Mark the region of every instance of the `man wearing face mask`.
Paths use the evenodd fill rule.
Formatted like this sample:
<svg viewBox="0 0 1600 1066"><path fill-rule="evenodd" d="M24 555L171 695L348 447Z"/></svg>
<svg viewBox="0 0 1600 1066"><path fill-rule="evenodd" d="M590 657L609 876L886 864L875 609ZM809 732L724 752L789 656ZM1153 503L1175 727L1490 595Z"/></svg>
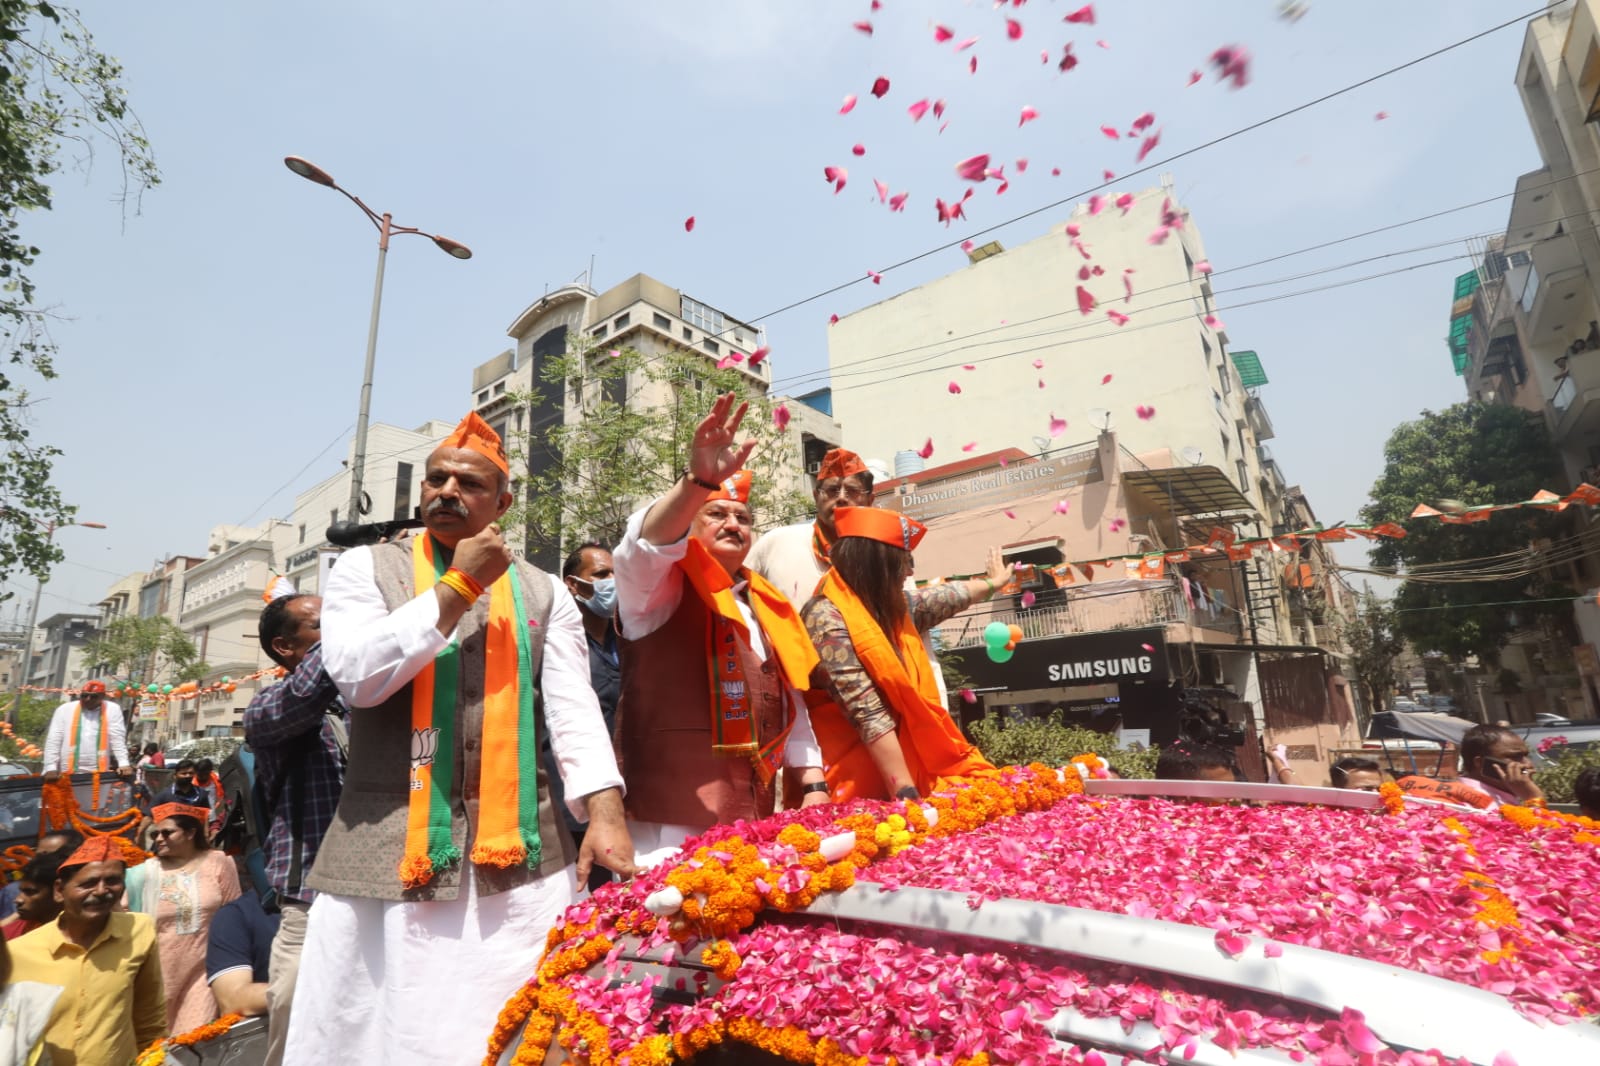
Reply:
<svg viewBox="0 0 1600 1066"><path fill-rule="evenodd" d="M615 623L617 601L611 551L599 542L589 540L569 553L562 570L563 581L577 603L586 635L591 685L599 701L608 736L614 731L616 709L621 689L621 671ZM564 811L568 826L577 842L581 843L587 823L578 821L564 805L564 796L552 749L546 736L541 745L555 806ZM611 872L597 864L591 871L589 886L593 888L611 879Z"/></svg>

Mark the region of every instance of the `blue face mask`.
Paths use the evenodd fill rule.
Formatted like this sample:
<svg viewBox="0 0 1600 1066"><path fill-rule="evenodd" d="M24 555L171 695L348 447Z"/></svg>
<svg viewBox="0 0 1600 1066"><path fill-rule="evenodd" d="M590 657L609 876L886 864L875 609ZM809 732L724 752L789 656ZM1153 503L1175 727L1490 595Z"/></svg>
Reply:
<svg viewBox="0 0 1600 1066"><path fill-rule="evenodd" d="M609 618L614 616L617 604L616 582L614 578L599 578L591 581L592 595L586 600L581 601L590 612L599 617Z"/></svg>

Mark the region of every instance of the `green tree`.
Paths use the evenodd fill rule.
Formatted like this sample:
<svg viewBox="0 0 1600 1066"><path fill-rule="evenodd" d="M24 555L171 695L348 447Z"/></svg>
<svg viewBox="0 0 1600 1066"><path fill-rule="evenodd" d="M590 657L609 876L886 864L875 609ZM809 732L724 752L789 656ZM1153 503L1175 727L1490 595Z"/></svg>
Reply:
<svg viewBox="0 0 1600 1066"><path fill-rule="evenodd" d="M101 636L88 644L85 649L86 659L116 674L130 675L145 682L179 683L203 678L208 669L207 664L199 660L197 645L169 618L160 615L148 618L126 617L113 621Z"/></svg>
<svg viewBox="0 0 1600 1066"><path fill-rule="evenodd" d="M1457 661L1474 653L1493 664L1508 634L1537 619L1569 614L1568 605L1533 602L1572 594L1570 590L1540 575L1531 546L1561 533L1563 522L1554 512L1525 508L1493 514L1487 521L1461 524L1432 521L1408 523L1405 538L1378 540L1369 552L1376 567L1399 568L1405 578L1394 603L1400 634L1422 652L1436 650ZM1462 501L1469 506L1519 502L1530 498L1541 489L1559 487L1564 475L1539 417L1518 408L1475 403L1458 404L1440 412L1424 411L1419 419L1396 427L1385 448L1386 466L1361 514L1368 525L1405 520L1421 502L1450 512Z"/></svg>
<svg viewBox="0 0 1600 1066"><path fill-rule="evenodd" d="M1153 779L1159 751L1154 748L1133 750L1121 747L1116 737L1081 726L1065 724L1060 712L1056 710L1049 717L1014 720L992 713L973 723L969 730L975 743L986 759L999 766L1038 762L1057 767L1064 765L1077 755L1093 753L1106 760L1117 774L1124 778Z"/></svg>
<svg viewBox="0 0 1600 1066"><path fill-rule="evenodd" d="M74 512L49 480L57 448L34 440L30 428L30 394L11 374L19 373L40 382L54 378L56 348L48 332L50 310L35 303L36 291L28 271L41 251L23 235L22 219L27 212L51 208L50 178L66 164L82 164L92 158L97 143L114 146L121 168L124 210L160 179L139 120L128 107L119 62L99 51L76 11L37 0L0 0L0 337L11 372L0 372L0 532L0 581L23 570L43 581L63 553L46 537L46 527L67 521Z"/></svg>
<svg viewBox="0 0 1600 1066"><path fill-rule="evenodd" d="M1366 698L1366 706L1374 713L1387 710L1394 687L1394 663L1405 648L1404 638L1400 635L1397 618L1392 602L1378 596L1367 587L1359 597L1358 610L1353 620L1340 626L1341 636L1351 651L1352 671Z"/></svg>
<svg viewBox="0 0 1600 1066"><path fill-rule="evenodd" d="M508 449L514 471L531 459L533 467L504 523L510 528L525 528L529 557L558 558L585 539L620 542L630 513L671 486L687 465L691 436L717 394L732 391L751 404L740 433L759 441L749 465L755 475L751 503L761 529L798 520L811 512L812 500L801 493L777 491L779 471L797 469L796 458L774 418L775 404L760 393L747 376L734 369L718 369L703 355L683 350L647 359L634 349L604 350L583 346L545 361L535 393L514 395L513 402L533 413L528 428L508 432Z"/></svg>
<svg viewBox="0 0 1600 1066"><path fill-rule="evenodd" d="M20 708L17 713L12 738L0 737L0 757L12 760L22 760L18 740L26 741L43 748L54 709L60 701L57 697L22 692Z"/></svg>

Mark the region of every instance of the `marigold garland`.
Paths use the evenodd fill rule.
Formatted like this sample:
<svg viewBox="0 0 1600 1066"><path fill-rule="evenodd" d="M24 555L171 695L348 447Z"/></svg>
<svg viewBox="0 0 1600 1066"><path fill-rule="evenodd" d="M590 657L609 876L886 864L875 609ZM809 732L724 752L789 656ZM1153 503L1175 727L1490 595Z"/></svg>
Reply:
<svg viewBox="0 0 1600 1066"><path fill-rule="evenodd" d="M134 1066L158 1066L168 1061L168 1050L175 1047L189 1047L215 1038L224 1034L235 1024L243 1020L244 1016L237 1013L231 1013L180 1035L158 1039L138 1055Z"/></svg>
<svg viewBox="0 0 1600 1066"><path fill-rule="evenodd" d="M1541 827L1550 827L1570 830L1575 841L1591 844L1600 844L1600 821L1583 816L1551 810L1542 804L1518 805L1502 804L1498 811L1502 818L1526 831Z"/></svg>
<svg viewBox="0 0 1600 1066"><path fill-rule="evenodd" d="M1403 790L1393 781L1384 781L1379 788L1379 794L1386 812L1391 815L1398 815L1405 809L1404 796Z"/></svg>
<svg viewBox="0 0 1600 1066"><path fill-rule="evenodd" d="M684 901L667 928L673 940L716 939L700 956L724 980L731 978L742 961L727 938L754 925L758 911L767 908L788 912L806 908L825 891L840 891L854 884L857 871L926 839L966 832L1007 815L1049 808L1062 799L1085 792L1077 767L1059 769L1036 763L1004 771L996 777L941 781L926 801L907 801L880 820L865 811L840 817L833 825L834 832L853 831L856 843L848 854L831 864L821 854L822 834L797 823L786 826L777 835L777 844L794 852L796 860L783 870L774 870L756 846L735 835L698 848L665 876L665 884L680 891ZM768 1050L806 1066L865 1066L867 1059L849 1054L828 1038L814 1041L800 1030L772 1030L744 1018L702 1025L686 1033L651 1036L613 1058L606 1026L582 1008L559 981L603 959L617 946L592 917L554 927L547 936L546 951L533 980L504 1006L488 1042L485 1066L494 1066L521 1026L525 1026L513 1063L541 1063L553 1038L572 1056L591 1066L663 1066L673 1060L685 1060L726 1038ZM653 931L655 916L633 914L618 919L613 928L617 934ZM987 1056L980 1053L959 1066L987 1066Z"/></svg>

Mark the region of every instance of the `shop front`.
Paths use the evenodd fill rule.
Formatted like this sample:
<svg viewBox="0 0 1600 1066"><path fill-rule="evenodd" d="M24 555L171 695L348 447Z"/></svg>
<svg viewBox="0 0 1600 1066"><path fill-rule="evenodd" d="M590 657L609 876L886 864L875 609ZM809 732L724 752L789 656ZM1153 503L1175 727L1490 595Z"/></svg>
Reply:
<svg viewBox="0 0 1600 1066"><path fill-rule="evenodd" d="M1125 743L1164 744L1176 738L1182 700L1170 666L1164 628L1152 627L1077 635L1027 639L1019 643L1007 663L995 663L981 646L949 652L944 656L968 678L977 701L957 703L965 720L995 713L1013 718L1046 717L1058 711L1065 722L1120 736Z"/></svg>

